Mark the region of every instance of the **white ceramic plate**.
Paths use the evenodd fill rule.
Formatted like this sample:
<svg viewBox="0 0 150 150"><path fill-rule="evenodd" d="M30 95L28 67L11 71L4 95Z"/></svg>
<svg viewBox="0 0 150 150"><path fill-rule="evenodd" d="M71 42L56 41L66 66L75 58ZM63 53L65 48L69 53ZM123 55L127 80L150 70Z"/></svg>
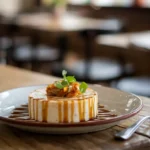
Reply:
<svg viewBox="0 0 150 150"><path fill-rule="evenodd" d="M109 128L115 125L120 121L128 118L134 115L140 111L142 107L142 103L141 99L134 95L117 90L97 85L95 85L89 86L98 92L98 95L100 104L102 104L113 113L117 113L117 116L105 118L104 120L98 119L93 120L85 122L75 123L62 123L58 124L41 122L25 120L14 119L10 118L9 117L14 109L21 106L22 105L27 104L28 100L28 96L30 92L34 91L36 89L45 87L47 85L41 85L37 86L23 87L19 88L10 90L0 93L0 121L10 126L25 130L27 130L33 132L43 133L58 134L75 134L82 133L93 132Z"/></svg>

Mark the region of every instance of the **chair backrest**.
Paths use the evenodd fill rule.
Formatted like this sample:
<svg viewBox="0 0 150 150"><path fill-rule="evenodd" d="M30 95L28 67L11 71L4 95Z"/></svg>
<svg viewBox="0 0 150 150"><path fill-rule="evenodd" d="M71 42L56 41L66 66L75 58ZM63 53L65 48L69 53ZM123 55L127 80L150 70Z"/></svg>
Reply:
<svg viewBox="0 0 150 150"><path fill-rule="evenodd" d="M138 47L134 45L130 45L128 50L126 52L126 59L131 63L132 63L135 69L135 74L138 75L146 75L150 76L150 49L148 50L147 50L144 48Z"/></svg>

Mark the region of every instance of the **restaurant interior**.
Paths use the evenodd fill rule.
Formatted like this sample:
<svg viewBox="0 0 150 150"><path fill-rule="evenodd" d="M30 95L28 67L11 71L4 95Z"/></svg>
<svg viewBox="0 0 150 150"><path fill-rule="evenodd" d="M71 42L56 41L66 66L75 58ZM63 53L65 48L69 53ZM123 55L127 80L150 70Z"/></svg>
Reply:
<svg viewBox="0 0 150 150"><path fill-rule="evenodd" d="M58 77L62 77L62 70L66 70L69 75L74 75L78 81L84 81L88 83L102 85L115 88L132 93L145 96L150 97L150 0L0 0L0 64L13 66L28 70Z"/></svg>

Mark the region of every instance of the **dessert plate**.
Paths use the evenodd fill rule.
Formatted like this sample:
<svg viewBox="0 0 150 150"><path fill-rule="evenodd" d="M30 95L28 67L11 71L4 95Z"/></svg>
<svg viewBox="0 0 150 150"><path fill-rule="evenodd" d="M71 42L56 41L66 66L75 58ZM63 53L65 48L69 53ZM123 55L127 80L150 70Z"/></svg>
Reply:
<svg viewBox="0 0 150 150"><path fill-rule="evenodd" d="M99 113L96 119L88 121L77 123L52 123L40 122L32 120L29 119L28 112L28 94L37 89L46 87L46 85L41 85L37 86L23 87L10 90L0 93L0 121L7 125L21 129L33 132L41 133L58 134L75 134L93 132L106 129L118 124L118 122L128 118L136 114L141 110L142 106L142 100L138 97L132 94L131 94L114 89L101 86L97 85L91 85L90 87L96 91L98 92L99 102Z"/></svg>

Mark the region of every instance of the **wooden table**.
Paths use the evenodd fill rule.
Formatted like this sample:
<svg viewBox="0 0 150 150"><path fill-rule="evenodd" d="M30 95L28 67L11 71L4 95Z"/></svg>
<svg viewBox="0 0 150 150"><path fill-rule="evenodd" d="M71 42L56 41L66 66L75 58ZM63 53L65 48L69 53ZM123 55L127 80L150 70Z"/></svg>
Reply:
<svg viewBox="0 0 150 150"><path fill-rule="evenodd" d="M41 13L25 14L19 15L16 17L15 24L21 29L25 28L30 30L29 35L33 41L32 43L37 44L39 44L44 38L44 42L46 41L50 44L54 45L58 47L61 53L60 58L61 61L64 61L65 55L68 51L67 50L73 48L77 53L81 53L81 51L82 51L86 61L85 60L86 66L84 70L85 70L85 75L88 78L90 67L89 61L91 58L93 54L93 40L95 37L96 31L98 31L102 34L107 33L114 33L118 32L118 30L122 29L122 23L119 21L115 19L97 19L81 16L71 12L68 12L57 18L53 16L49 13ZM79 48L77 48L77 44L82 46ZM31 46L36 48L36 45ZM77 52L77 49L79 49L79 51Z"/></svg>
<svg viewBox="0 0 150 150"><path fill-rule="evenodd" d="M66 150L64 149L73 150L129 150L148 150L150 147L150 126L149 122L147 122L141 126L141 127L134 135L130 140L124 141L119 141L114 139L114 133L128 126L143 116L150 114L149 112L150 108L150 98L141 97L143 101L144 106L141 112L135 116L129 119L124 121L120 124L114 127L107 130L102 131L93 133L78 135L67 135L63 136L63 135L59 136L53 135L43 135L22 131L8 127L4 125L0 124L0 149L4 150L23 150L27 149L32 150ZM52 76L43 75L38 73L28 71L8 66L4 66L0 65L0 91L2 91L13 88L30 85L40 84L53 82L56 78Z"/></svg>
<svg viewBox="0 0 150 150"><path fill-rule="evenodd" d="M96 38L96 42L99 44L105 44L103 45L114 46L124 48L128 48L131 44L139 47L144 48L148 50L150 49L150 41L149 43L150 35L150 30L146 30L148 31L136 32L126 33L122 34L108 35L103 35L99 36Z"/></svg>
<svg viewBox="0 0 150 150"><path fill-rule="evenodd" d="M150 30L146 30L148 31L137 32L127 33L122 34L106 35L99 36L96 38L97 46L100 50L101 49L103 48L100 46L104 45L107 46L112 47L112 50L115 54L115 50L118 50L118 52L123 59L122 60L124 59L123 63L130 63L134 69L136 75L144 75L149 76L150 74L150 67L146 64L149 64L150 62Z"/></svg>
<svg viewBox="0 0 150 150"><path fill-rule="evenodd" d="M15 21L14 22L21 30L25 29L23 34L27 34L35 39L41 39L36 41L41 42L40 40L48 41L51 45L57 46L58 45L57 40L58 37L63 36L67 37L68 45L67 49L68 48L73 48L78 49L76 45L81 45L82 50L83 49L82 45L88 45L89 42L84 43L82 37L79 36L79 33L84 32L82 31L96 30L105 32L114 33L118 31L118 28L120 28L121 24L118 20L112 19L97 19L81 16L71 12L67 12L67 13L58 18L57 18L53 16L49 13L40 13L26 14L22 14L17 16ZM86 51L87 53L87 47L85 47Z"/></svg>
<svg viewBox="0 0 150 150"><path fill-rule="evenodd" d="M58 18L54 17L49 13L39 13L27 14L23 14L18 16L15 21L17 25L22 26L27 26L31 28L45 31L54 32L52 33L59 32L72 32L86 30L91 29L96 30L96 29L100 30L113 31L117 30L119 25L120 25L117 20L113 19L114 20L106 19L97 19L81 16L76 14L72 12L67 12L67 13L63 15Z"/></svg>

